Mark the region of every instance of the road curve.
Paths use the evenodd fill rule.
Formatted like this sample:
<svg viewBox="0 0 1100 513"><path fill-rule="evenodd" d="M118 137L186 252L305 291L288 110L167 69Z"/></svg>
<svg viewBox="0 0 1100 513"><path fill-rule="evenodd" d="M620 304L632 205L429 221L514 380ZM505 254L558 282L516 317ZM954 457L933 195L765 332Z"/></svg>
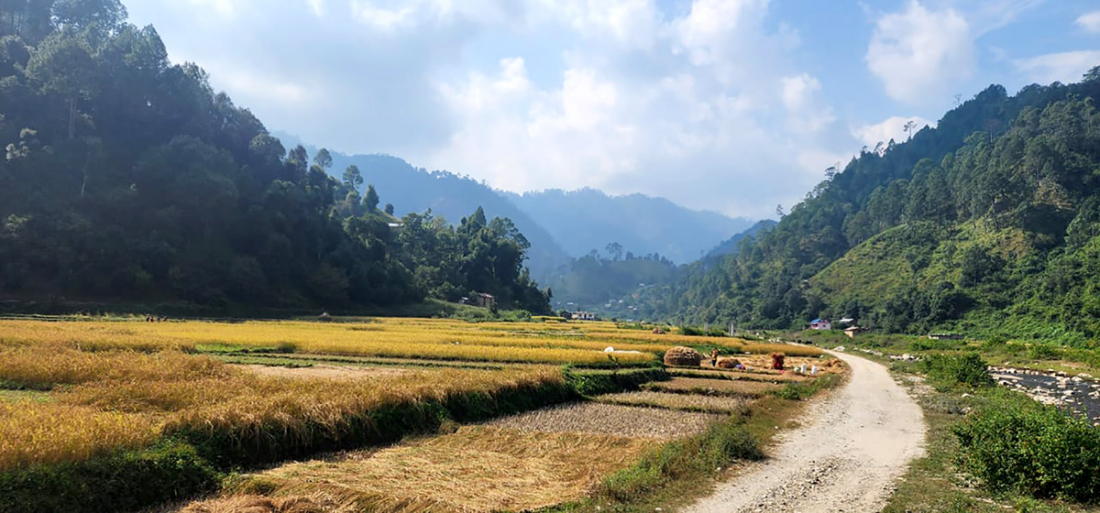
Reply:
<svg viewBox="0 0 1100 513"><path fill-rule="evenodd" d="M782 435L766 461L749 464L730 481L719 486L715 492L685 510L692 513L771 512L861 512L880 511L909 462L924 454L925 424L921 409L899 384L894 381L884 366L850 354L832 353L851 367L851 378L843 388L810 405L800 421L802 426Z"/></svg>

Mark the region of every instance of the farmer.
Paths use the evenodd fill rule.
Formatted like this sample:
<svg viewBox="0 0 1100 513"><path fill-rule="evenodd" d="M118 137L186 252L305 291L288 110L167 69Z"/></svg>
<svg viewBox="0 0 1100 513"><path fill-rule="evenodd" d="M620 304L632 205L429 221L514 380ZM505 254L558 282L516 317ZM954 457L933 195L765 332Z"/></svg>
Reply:
<svg viewBox="0 0 1100 513"><path fill-rule="evenodd" d="M711 361L712 367L716 367L719 352L717 349L713 349L711 353Z"/></svg>

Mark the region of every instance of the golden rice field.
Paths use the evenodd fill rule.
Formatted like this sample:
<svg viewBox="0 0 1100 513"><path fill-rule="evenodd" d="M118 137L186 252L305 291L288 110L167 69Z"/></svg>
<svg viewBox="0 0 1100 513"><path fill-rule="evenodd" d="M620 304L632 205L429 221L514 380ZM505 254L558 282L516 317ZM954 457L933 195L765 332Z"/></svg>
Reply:
<svg viewBox="0 0 1100 513"><path fill-rule="evenodd" d="M130 450L159 447L162 441L183 440L208 460L226 468L286 460L323 451L395 441L404 436L438 429L445 419L482 419L508 411L522 411L576 397L563 369L564 364L582 367L659 367L663 353L675 345L721 347L747 361L779 350L793 357L819 356L815 348L756 343L732 338L705 338L618 328L610 323L470 323L452 320L379 318L336 321L261 321L233 322L181 321L151 323L136 319L0 320L0 475L68 462L77 463ZM612 468L621 468L650 443L606 437L555 437L545 441L557 456L536 457L507 451L479 456L534 477L557 474L544 495L503 493L495 499L501 507L538 507L563 494L577 496ZM455 467L457 459L474 458L478 446L505 435L486 428L385 453L355 470L379 480L394 478L379 460ZM594 466L575 475L566 472L577 462L601 452L609 466ZM283 353L285 365L318 365L306 370L239 365L230 362L278 362ZM516 452L539 444L510 431L516 438ZM290 475L273 476L289 492L295 481ZM352 494L344 499L370 502L378 497ZM496 365L496 370L470 369L483 363ZM534 502L508 503L519 494ZM385 497L416 501L388 491ZM360 357L372 362L343 361Z"/></svg>
<svg viewBox="0 0 1100 513"><path fill-rule="evenodd" d="M441 400L470 391L488 391L541 383L562 383L563 377L558 369L538 367L520 370L486 371L458 369L421 370L383 376L365 376L352 379L302 379L263 376L213 359L169 350L149 354L117 350L90 352L67 348L23 346L0 348L0 380L9 386L52 387L49 401L0 401L0 471L35 464L79 460L121 449L142 447L161 436L184 431L241 436L265 430L280 431L283 444L305 443L321 430L339 431L347 418L382 406L407 401Z"/></svg>
<svg viewBox="0 0 1100 513"><path fill-rule="evenodd" d="M502 362L560 363L598 365L646 364L658 360L659 355L674 345L703 343L727 347L740 352L763 354L781 350L792 356L817 356L818 349L775 344L762 344L729 338L707 338L620 329L609 323L586 323L582 325L533 323L491 323L473 324L460 321L432 319L387 319L370 322L350 323L326 323L291 321L256 321L240 323L221 323L196 321L160 323L103 321L59 322L0 320L0 346L49 345L89 350L120 349L151 351L170 349L189 351L213 345L258 349L269 348L312 354ZM603 352L609 345L618 351L611 354Z"/></svg>

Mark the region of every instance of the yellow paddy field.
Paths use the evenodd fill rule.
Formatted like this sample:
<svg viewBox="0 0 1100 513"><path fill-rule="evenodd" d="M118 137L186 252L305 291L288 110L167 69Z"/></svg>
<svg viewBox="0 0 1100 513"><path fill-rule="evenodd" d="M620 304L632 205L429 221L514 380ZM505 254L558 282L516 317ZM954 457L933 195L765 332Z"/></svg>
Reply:
<svg viewBox="0 0 1100 513"><path fill-rule="evenodd" d="M474 323L435 319L375 318L332 321L146 322L142 319L0 319L0 487L15 486L9 497L0 497L0 511L21 511L30 499L45 504L24 510L84 504L77 490L69 504L64 493L51 489L51 470L62 464L94 485L97 469L111 467L112 480L124 480L130 471L140 481L154 468L169 482L179 479L181 489L139 500L118 509L145 507L169 497L185 497L218 488L222 470L274 463L336 451L375 447L411 436L430 437L368 457L347 452L340 460L274 469L262 478L277 483L282 495L334 493L335 488L298 488L305 468L327 477L351 470L363 476L358 482L383 481L394 491L365 496L361 488L342 486L340 506L367 501L396 511L412 505L453 506L463 496L456 487L443 502L403 495L400 473L394 474L390 465L425 465L442 473L493 440L513 440L514 445L483 457L507 459L500 472L525 468L527 485L537 484L547 493L523 495L523 482L499 482L516 490L468 500L486 507L546 507L567 488L575 498L655 445L653 441L611 436L588 439L570 434L536 435L485 428L466 428L444 438L430 438L449 424L465 424L576 400L597 382L622 387L624 372L649 378L661 371L661 355L676 344L719 349L726 354L763 355L777 351L808 360L820 356L815 348L756 343L732 338L705 338L618 328L612 323ZM605 464L573 468L573 463L603 451ZM194 507L220 508L229 498ZM546 448L560 454L527 458ZM89 500L84 510L102 507ZM429 486L429 482L408 482L409 486ZM175 462L162 469L160 458Z"/></svg>

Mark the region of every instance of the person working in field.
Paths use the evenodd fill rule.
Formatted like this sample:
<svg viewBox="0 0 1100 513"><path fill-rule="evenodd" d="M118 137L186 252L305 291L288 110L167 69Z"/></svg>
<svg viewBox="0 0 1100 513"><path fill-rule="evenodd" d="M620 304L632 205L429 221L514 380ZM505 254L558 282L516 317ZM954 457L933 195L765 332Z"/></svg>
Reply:
<svg viewBox="0 0 1100 513"><path fill-rule="evenodd" d="M713 349L711 353L711 361L712 367L716 367L717 365L717 361L719 356L719 352L717 349Z"/></svg>

